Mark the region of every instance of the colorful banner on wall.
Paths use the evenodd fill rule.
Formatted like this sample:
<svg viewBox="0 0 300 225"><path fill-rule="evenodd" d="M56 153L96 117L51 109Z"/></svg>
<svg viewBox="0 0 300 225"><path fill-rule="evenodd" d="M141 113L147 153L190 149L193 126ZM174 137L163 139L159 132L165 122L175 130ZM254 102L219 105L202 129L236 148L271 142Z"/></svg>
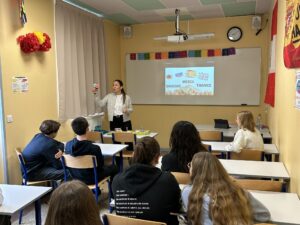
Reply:
<svg viewBox="0 0 300 225"><path fill-rule="evenodd" d="M212 49L192 50L177 51L163 52L154 52L148 53L150 52L144 53L130 53L130 60L151 60L172 59L180 58L197 57L207 57L226 56L235 55L236 53L236 49L234 48L225 48L223 49Z"/></svg>
<svg viewBox="0 0 300 225"><path fill-rule="evenodd" d="M274 6L272 16L271 35L271 41L270 56L269 69L267 85L264 102L274 107L275 99L275 69L276 71L275 62L276 61L275 54L276 45L277 27L277 20L278 6L278 2L276 1Z"/></svg>
<svg viewBox="0 0 300 225"><path fill-rule="evenodd" d="M285 22L286 20L285 29L285 33L284 54L284 63L287 68L299 68L300 66L300 7L300 0L286 0L286 15Z"/></svg>

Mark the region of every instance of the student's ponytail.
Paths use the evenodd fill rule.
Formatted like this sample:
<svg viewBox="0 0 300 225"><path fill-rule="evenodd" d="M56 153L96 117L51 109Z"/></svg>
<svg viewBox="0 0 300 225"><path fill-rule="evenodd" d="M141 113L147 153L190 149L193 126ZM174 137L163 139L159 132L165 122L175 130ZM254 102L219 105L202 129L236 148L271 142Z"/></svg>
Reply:
<svg viewBox="0 0 300 225"><path fill-rule="evenodd" d="M154 158L159 155L160 151L160 147L158 143L154 138L150 137L144 137L135 145L134 154L132 161L132 163L137 163L146 164L150 165Z"/></svg>

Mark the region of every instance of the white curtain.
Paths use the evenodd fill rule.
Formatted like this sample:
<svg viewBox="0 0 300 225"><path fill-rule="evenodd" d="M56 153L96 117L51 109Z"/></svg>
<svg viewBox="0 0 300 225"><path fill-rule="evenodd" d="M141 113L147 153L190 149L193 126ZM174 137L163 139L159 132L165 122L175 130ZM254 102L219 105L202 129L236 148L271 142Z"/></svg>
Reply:
<svg viewBox="0 0 300 225"><path fill-rule="evenodd" d="M101 93L106 93L106 77L104 33L103 23L102 19L98 17L76 8L60 1L56 1L55 16L56 36L57 58L58 83L59 97L59 120L65 120L77 117L90 115L96 113L96 106L94 102L94 97L91 91L94 83L100 83L100 89Z"/></svg>

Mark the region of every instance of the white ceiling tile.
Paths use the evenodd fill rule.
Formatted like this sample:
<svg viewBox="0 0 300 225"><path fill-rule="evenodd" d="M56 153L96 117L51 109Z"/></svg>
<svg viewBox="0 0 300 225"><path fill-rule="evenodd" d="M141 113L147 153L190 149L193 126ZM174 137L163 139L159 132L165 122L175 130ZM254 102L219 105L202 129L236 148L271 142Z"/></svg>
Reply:
<svg viewBox="0 0 300 225"><path fill-rule="evenodd" d="M195 18L213 18L224 17L224 13L222 8L221 5L215 4L213 5L208 5L199 7L195 7L189 8L188 9L191 15Z"/></svg>
<svg viewBox="0 0 300 225"><path fill-rule="evenodd" d="M257 0L256 3L256 8L255 10L256 14L263 14L267 13L272 12L273 5L274 1L272 0Z"/></svg>
<svg viewBox="0 0 300 225"><path fill-rule="evenodd" d="M182 8L186 7L197 6L201 5L200 1L198 0L161 0L162 4L163 4L168 8L179 8L184 7Z"/></svg>
<svg viewBox="0 0 300 225"><path fill-rule="evenodd" d="M176 6L175 8L159 9L154 11L157 13L157 14L163 16L163 17L168 16L175 16L175 12ZM180 8L180 15L185 15L189 14L188 10L186 9L188 8L178 7L179 10Z"/></svg>

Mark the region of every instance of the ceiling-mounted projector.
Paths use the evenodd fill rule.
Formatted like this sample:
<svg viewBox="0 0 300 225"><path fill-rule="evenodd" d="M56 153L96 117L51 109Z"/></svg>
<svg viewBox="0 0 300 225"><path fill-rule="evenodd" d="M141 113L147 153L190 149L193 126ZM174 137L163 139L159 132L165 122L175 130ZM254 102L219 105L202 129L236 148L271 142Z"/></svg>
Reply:
<svg viewBox="0 0 300 225"><path fill-rule="evenodd" d="M180 43L185 41L200 40L213 38L216 35L213 33L208 33L192 34L188 34L184 32L179 29L179 16L180 10L176 8L175 13L176 17L175 26L176 29L174 34L172 35L167 36L155 37L152 39L157 40L166 40L169 42Z"/></svg>
<svg viewBox="0 0 300 225"><path fill-rule="evenodd" d="M170 42L183 42L187 40L188 38L189 37L185 34L181 34L177 35L173 35L167 36L167 41Z"/></svg>

